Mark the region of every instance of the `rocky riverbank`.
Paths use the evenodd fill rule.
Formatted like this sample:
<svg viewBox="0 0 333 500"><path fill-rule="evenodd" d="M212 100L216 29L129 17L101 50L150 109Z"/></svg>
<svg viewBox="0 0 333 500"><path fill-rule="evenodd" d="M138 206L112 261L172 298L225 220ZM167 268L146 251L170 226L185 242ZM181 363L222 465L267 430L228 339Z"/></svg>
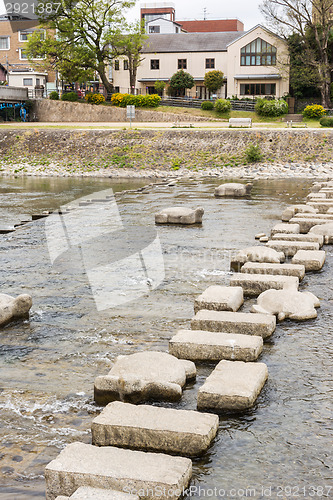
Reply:
<svg viewBox="0 0 333 500"><path fill-rule="evenodd" d="M188 130L58 130L42 130L37 128L32 130L0 130L0 145L1 149L0 172L3 175L111 177L119 178L130 177L134 178L197 177L215 176L225 178L326 178L333 178L333 132L317 130ZM262 159L260 163L250 162L247 153L250 146L258 146Z"/></svg>

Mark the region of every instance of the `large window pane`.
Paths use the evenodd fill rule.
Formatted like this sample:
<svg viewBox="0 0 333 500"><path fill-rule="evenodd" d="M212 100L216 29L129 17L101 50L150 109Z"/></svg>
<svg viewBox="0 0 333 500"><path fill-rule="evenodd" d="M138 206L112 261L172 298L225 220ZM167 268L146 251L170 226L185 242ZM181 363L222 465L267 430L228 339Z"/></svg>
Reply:
<svg viewBox="0 0 333 500"><path fill-rule="evenodd" d="M246 65L249 66L250 64L250 58L251 60L250 56L246 56Z"/></svg>
<svg viewBox="0 0 333 500"><path fill-rule="evenodd" d="M276 48L269 43L259 38L253 41L245 46L241 48L241 65L251 66L270 65L276 65L276 55L277 51Z"/></svg>

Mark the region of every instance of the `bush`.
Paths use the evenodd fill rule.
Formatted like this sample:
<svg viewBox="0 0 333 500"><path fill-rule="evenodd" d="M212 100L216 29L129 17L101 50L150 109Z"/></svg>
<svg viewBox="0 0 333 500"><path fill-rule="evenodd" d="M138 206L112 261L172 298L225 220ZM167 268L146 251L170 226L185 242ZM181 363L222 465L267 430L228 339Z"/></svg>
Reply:
<svg viewBox="0 0 333 500"><path fill-rule="evenodd" d="M325 109L320 105L316 104L312 104L307 106L306 107L303 111L303 115L305 118L309 118L318 119L325 115L326 113Z"/></svg>
<svg viewBox="0 0 333 500"><path fill-rule="evenodd" d="M218 99L215 101L214 108L218 113L227 113L231 111L231 102L225 99Z"/></svg>
<svg viewBox="0 0 333 500"><path fill-rule="evenodd" d="M320 123L321 126L326 127L333 127L333 116L325 116L321 118L319 123Z"/></svg>
<svg viewBox="0 0 333 500"><path fill-rule="evenodd" d="M255 110L258 115L265 116L273 117L280 116L284 114L288 113L288 105L284 99L274 99L270 100L261 98L259 98L255 106Z"/></svg>
<svg viewBox="0 0 333 500"><path fill-rule="evenodd" d="M73 102L78 100L78 96L76 92L67 92L69 93L65 93L61 96L61 100L64 101L69 101Z"/></svg>
<svg viewBox="0 0 333 500"><path fill-rule="evenodd" d="M246 148L245 153L246 161L249 163L258 162L262 160L262 156L263 157L258 144L257 145L253 144L251 144Z"/></svg>
<svg viewBox="0 0 333 500"><path fill-rule="evenodd" d="M201 109L206 110L212 110L214 107L214 103L211 101L203 101L201 105Z"/></svg>
<svg viewBox="0 0 333 500"><path fill-rule="evenodd" d="M52 91L51 93L50 91L49 98L51 100L59 100L59 95L57 91Z"/></svg>
<svg viewBox="0 0 333 500"><path fill-rule="evenodd" d="M137 107L157 107L161 101L161 97L156 94L146 95L136 95L128 94L114 93L111 98L112 104L119 107L125 107L128 105L134 105Z"/></svg>
<svg viewBox="0 0 333 500"><path fill-rule="evenodd" d="M91 93L87 94L86 93L85 99L88 103L97 105L101 104L105 102L105 98L102 94L98 93L93 94Z"/></svg>

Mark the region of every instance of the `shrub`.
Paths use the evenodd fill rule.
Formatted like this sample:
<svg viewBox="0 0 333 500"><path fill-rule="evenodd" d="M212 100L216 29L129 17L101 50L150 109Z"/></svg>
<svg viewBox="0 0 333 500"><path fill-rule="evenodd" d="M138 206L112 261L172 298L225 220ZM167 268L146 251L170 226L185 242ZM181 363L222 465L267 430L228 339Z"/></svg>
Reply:
<svg viewBox="0 0 333 500"><path fill-rule="evenodd" d="M206 110L212 110L214 107L214 103L211 101L203 101L201 105L201 109Z"/></svg>
<svg viewBox="0 0 333 500"><path fill-rule="evenodd" d="M158 81L155 81L154 86L155 90L161 94L163 94L164 88L165 90L166 82L160 80L156 80Z"/></svg>
<svg viewBox="0 0 333 500"><path fill-rule="evenodd" d="M98 93L93 94L91 93L90 93L85 96L85 99L88 103L97 105L101 104L105 102L105 98L102 94Z"/></svg>
<svg viewBox="0 0 333 500"><path fill-rule="evenodd" d="M282 115L288 113L288 105L284 99L273 99L271 100L259 98L255 106L255 110L258 115L265 116L274 117Z"/></svg>
<svg viewBox="0 0 333 500"><path fill-rule="evenodd" d="M253 144L251 144L246 148L245 153L246 161L249 163L258 162L262 160L262 156L263 157L258 144L257 145Z"/></svg>
<svg viewBox="0 0 333 500"><path fill-rule="evenodd" d="M78 100L78 96L76 92L67 92L69 93L65 93L61 96L61 100L64 101L69 101L73 102Z"/></svg>
<svg viewBox="0 0 333 500"><path fill-rule="evenodd" d="M161 97L156 94L146 95L136 95L128 94L114 93L111 98L112 104L119 107L125 107L128 105L134 105L137 107L157 107L161 101Z"/></svg>
<svg viewBox="0 0 333 500"><path fill-rule="evenodd" d="M50 91L49 98L51 100L59 100L59 95L57 91L52 91L51 93Z"/></svg>
<svg viewBox="0 0 333 500"><path fill-rule="evenodd" d="M218 99L215 101L214 108L218 113L227 113L231 111L231 102L225 99Z"/></svg>
<svg viewBox="0 0 333 500"><path fill-rule="evenodd" d="M326 113L325 109L320 105L316 104L312 104L307 106L306 107L303 111L303 115L305 118L309 118L318 119L325 115Z"/></svg>
<svg viewBox="0 0 333 500"><path fill-rule="evenodd" d="M333 127L333 116L323 116L320 120L320 125L324 127Z"/></svg>

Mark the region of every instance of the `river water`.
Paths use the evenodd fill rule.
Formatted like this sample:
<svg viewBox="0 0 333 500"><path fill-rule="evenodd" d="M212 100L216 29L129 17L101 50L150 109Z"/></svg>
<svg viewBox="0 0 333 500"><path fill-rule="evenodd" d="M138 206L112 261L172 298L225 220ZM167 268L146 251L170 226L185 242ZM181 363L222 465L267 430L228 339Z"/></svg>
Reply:
<svg viewBox="0 0 333 500"><path fill-rule="evenodd" d="M125 290L123 304L98 312L84 268L73 258L69 265L52 266L47 245L44 219L26 225L10 235L0 235L0 272L1 292L11 294L30 293L34 300L29 320L12 324L2 329L0 335L0 443L0 498L5 500L42 498L45 494L43 469L66 444L77 440L90 443L90 422L100 410L93 402L93 384L95 376L107 373L118 354L129 354L143 349L167 351L169 338L180 328L189 328L195 296L213 284L228 284L230 255L236 250L254 244L254 233L267 232L279 219L284 207L304 200L311 184L307 181L256 181L250 200L215 199L213 195L216 179L181 181L174 186L158 185L145 192L130 192L116 197L119 215L134 238L127 240L129 254L137 252L138 241L146 242L147 235L158 235L164 259L164 277L156 289L148 290L137 299L127 302ZM254 408L239 416L221 415L219 433L211 448L203 457L193 460L192 490L187 498L333 498L332 441L332 319L332 247L326 247L327 261L322 272L307 275L300 288L310 290L322 300L317 319L301 323L287 321L279 324L273 336L265 345L261 360L268 365L269 379ZM55 209L78 198L110 188L115 192L142 187L147 181L124 182L101 179L3 179L0 184L1 227L11 225L33 213ZM162 208L179 204L205 207L203 227L154 226L154 214ZM214 367L202 364L198 366L197 382L186 388L180 403L165 405L195 410L197 390ZM141 278L130 275L127 295ZM253 301L247 300L242 310L248 310Z"/></svg>

